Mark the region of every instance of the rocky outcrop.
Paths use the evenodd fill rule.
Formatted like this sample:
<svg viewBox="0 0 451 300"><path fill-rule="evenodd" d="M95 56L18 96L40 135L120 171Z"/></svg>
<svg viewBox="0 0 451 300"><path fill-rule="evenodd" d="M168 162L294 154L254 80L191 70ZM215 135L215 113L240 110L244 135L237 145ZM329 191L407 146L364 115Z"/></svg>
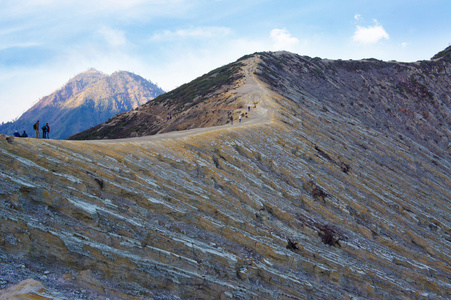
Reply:
<svg viewBox="0 0 451 300"><path fill-rule="evenodd" d="M17 139L12 144L0 140L0 288L5 289L25 279L39 280L46 288L46 293L60 294L65 298L153 299L230 298L371 299L390 298L429 299L447 299L451 297L449 286L451 245L450 206L451 159L445 147L421 142L417 135L370 125L377 120L370 108L339 109L341 100L322 93L313 94L314 88L300 89L302 81L293 77L277 86L262 83L248 72L262 70L264 64L277 76L272 59L300 59L285 53L275 53L266 58L260 55L243 58L241 82L232 91L244 104L258 102L243 122L185 135L157 135L147 138L116 141L69 141ZM440 120L449 109L449 102L443 97L445 111L431 109L429 120ZM320 88L324 78L319 76L311 85ZM347 96L357 102L357 93L345 92ZM266 116L265 122L253 122L257 116ZM414 130L420 133L430 129L425 125ZM451 136L442 129L437 129L447 140ZM437 85L439 91L449 92L444 85ZM290 69L284 64L281 73ZM338 78L334 84L342 89ZM387 117L386 125L395 118Z"/></svg>
<svg viewBox="0 0 451 300"><path fill-rule="evenodd" d="M5 291L0 291L0 300L17 299L25 299L29 300L38 299L53 299L42 295L41 293L45 291L45 287L39 282L35 280L29 279L23 281L4 290Z"/></svg>

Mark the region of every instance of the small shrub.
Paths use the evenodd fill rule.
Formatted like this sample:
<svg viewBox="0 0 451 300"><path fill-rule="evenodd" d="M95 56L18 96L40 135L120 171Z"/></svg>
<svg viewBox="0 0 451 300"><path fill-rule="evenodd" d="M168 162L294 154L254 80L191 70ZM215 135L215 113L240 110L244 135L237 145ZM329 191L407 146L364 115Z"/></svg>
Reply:
<svg viewBox="0 0 451 300"><path fill-rule="evenodd" d="M336 246L341 247L340 241L344 237L340 234L339 234L337 230L328 225L322 225L324 226L319 226L318 229L319 229L318 234L321 238L323 243L330 246Z"/></svg>
<svg viewBox="0 0 451 300"><path fill-rule="evenodd" d="M287 244L286 248L292 251L299 250L298 243L293 241L289 238L287 238Z"/></svg>

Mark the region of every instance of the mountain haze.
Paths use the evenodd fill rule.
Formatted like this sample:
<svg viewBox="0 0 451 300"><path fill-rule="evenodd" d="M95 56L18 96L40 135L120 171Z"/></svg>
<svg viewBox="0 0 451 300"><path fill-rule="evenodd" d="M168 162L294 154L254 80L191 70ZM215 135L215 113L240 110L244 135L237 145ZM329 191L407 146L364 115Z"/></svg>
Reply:
<svg viewBox="0 0 451 300"><path fill-rule="evenodd" d="M29 136L34 136L32 125L39 119L42 127L42 122L48 122L50 126L50 134L52 139L63 139L105 121L119 113L131 110L165 92L158 87L140 76L124 71L116 72L108 76L96 70L91 69L76 76L67 82L62 88L43 98L21 116L17 121L0 126L0 132L12 134L16 129L21 133L25 129Z"/></svg>
<svg viewBox="0 0 451 300"><path fill-rule="evenodd" d="M448 50L427 61L404 63L373 60L347 61L312 58L287 52L255 53L211 72L135 110L117 116L86 135L98 140L73 141L17 139L11 143L0 139L0 287L0 297L19 293L53 299L417 299L451 299L451 155L450 150L451 66ZM240 115L244 115L242 122L235 120ZM167 121L168 111L174 117Z"/></svg>

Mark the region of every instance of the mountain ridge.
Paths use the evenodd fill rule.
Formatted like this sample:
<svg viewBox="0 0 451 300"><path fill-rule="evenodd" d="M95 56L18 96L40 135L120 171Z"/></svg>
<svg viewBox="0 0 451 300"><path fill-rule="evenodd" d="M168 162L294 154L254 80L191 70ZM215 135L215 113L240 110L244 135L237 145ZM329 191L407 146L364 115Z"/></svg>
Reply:
<svg viewBox="0 0 451 300"><path fill-rule="evenodd" d="M296 55L285 51L275 53L269 52L257 53L243 57L232 64L224 66L203 76L208 78L220 72L230 72L231 68L237 68L242 61L249 57L258 56L263 59L256 74L265 82L272 86L275 92L283 92L285 96L293 98L303 98L298 92L278 91L274 87L282 86L281 81L287 86L297 84L304 93L309 93L322 101L324 107L330 106L337 111L365 116L368 111L370 118L361 118L370 128L374 126L384 131L389 127L401 127L403 134L420 139L421 135L431 148L438 144L442 147L448 147L446 139L450 131L450 124L446 121L450 116L444 107L449 103L446 86L435 87L436 74L441 81L439 85L446 85L447 74L451 73L445 55L437 54L434 59L412 63L386 62L373 59L367 59L356 61L329 60ZM199 116L208 113L209 108L201 106L214 98L197 104L199 112L191 113L187 110L182 111L185 116L180 119L172 111L146 106L135 111L126 113L109 120L110 124L105 123L70 138L77 139L86 139L121 138L146 135L203 126L226 124L233 112L241 112L251 103L243 103L229 111L227 115L221 114L217 111L201 124ZM161 103L166 107L171 95L188 95L183 86L156 99L152 104ZM197 89L199 95L194 95L189 99L178 99L182 102L193 101L194 97L209 99L208 95ZM241 84L238 77L233 86L228 87L231 91ZM284 72L277 79L270 76L276 71ZM338 95L341 99L338 107L333 95ZM280 62L290 60L293 65L287 66ZM141 128L156 127L153 131L143 131ZM169 120L164 120L169 113L176 118ZM155 118L159 118L159 124L153 124ZM265 58L271 66L265 66ZM283 69L290 68L290 72ZM382 100L378 99L381 94ZM312 86L313 81L316 86Z"/></svg>

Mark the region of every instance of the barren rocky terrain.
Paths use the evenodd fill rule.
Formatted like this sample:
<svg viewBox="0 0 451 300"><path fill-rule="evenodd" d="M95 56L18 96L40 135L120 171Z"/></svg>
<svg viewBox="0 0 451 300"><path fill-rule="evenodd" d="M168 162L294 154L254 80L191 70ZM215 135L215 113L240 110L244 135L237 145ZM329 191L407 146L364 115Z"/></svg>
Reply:
<svg viewBox="0 0 451 300"><path fill-rule="evenodd" d="M239 74L220 98L234 97L226 116L248 113L242 122L227 123L225 117L221 126L202 128L120 140L69 141L16 139L11 143L0 140L0 289L0 298L17 293L52 299L230 299L447 299L451 297L451 236L450 81L451 63L442 57L426 62L406 63L371 61L340 62L315 59L284 52L255 54L240 59Z"/></svg>

